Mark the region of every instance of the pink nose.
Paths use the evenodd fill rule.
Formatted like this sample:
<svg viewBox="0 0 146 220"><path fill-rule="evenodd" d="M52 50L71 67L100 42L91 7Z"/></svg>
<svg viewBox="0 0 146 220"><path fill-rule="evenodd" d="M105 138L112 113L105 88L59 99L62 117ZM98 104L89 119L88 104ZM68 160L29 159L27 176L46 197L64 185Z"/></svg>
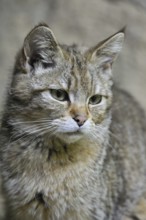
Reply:
<svg viewBox="0 0 146 220"><path fill-rule="evenodd" d="M73 119L75 120L79 127L81 126L86 122L87 118L85 115L76 115Z"/></svg>

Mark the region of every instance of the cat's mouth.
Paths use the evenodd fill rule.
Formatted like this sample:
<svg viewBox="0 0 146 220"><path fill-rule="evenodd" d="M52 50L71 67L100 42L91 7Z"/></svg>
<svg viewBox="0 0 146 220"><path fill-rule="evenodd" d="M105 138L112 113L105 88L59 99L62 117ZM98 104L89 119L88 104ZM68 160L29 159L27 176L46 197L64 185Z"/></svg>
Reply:
<svg viewBox="0 0 146 220"><path fill-rule="evenodd" d="M69 133L69 131L64 134L71 135L82 135L83 134L79 128L78 130L74 131L70 131Z"/></svg>
<svg viewBox="0 0 146 220"><path fill-rule="evenodd" d="M77 141L81 139L82 139L83 135L83 131L82 133L80 129L79 129L75 131L69 131L71 132L68 131L59 135L61 139L68 143L72 143Z"/></svg>

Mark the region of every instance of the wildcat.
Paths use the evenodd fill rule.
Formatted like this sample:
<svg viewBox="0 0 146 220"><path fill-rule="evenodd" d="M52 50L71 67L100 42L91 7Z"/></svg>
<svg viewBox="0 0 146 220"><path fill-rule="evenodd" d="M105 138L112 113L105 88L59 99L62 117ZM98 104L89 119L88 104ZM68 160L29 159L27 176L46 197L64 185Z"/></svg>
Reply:
<svg viewBox="0 0 146 220"><path fill-rule="evenodd" d="M50 28L45 24L41 24L33 28L26 37L22 48L17 55L11 82L8 91L7 99L3 115L0 136L0 142L1 168L6 205L6 220L111 220L138 219L137 207L140 206L146 189L146 158L145 115L135 100L127 93L119 89L113 84L112 73L112 65L122 48L124 37L124 30L120 31L91 48L80 47L76 45L70 46L59 44Z"/></svg>

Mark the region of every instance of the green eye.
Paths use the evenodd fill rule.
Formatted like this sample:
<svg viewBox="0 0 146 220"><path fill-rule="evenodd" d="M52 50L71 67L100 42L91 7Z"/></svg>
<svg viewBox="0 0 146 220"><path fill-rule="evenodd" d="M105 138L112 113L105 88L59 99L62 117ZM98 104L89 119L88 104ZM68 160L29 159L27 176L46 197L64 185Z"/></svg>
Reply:
<svg viewBox="0 0 146 220"><path fill-rule="evenodd" d="M96 95L92 96L89 100L89 104L94 105L95 105L99 104L102 100L102 96L100 95Z"/></svg>
<svg viewBox="0 0 146 220"><path fill-rule="evenodd" d="M53 98L60 101L68 101L69 99L67 92L63 90L59 89L60 90L51 89L50 92Z"/></svg>

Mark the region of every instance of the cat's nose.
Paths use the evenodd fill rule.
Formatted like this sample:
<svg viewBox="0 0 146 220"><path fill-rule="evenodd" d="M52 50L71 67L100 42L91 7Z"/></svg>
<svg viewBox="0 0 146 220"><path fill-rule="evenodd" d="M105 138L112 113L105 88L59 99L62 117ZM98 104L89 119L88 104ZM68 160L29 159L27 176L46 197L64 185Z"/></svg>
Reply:
<svg viewBox="0 0 146 220"><path fill-rule="evenodd" d="M75 120L79 127L80 127L86 122L87 118L86 116L81 114L82 115L76 115L73 119Z"/></svg>

